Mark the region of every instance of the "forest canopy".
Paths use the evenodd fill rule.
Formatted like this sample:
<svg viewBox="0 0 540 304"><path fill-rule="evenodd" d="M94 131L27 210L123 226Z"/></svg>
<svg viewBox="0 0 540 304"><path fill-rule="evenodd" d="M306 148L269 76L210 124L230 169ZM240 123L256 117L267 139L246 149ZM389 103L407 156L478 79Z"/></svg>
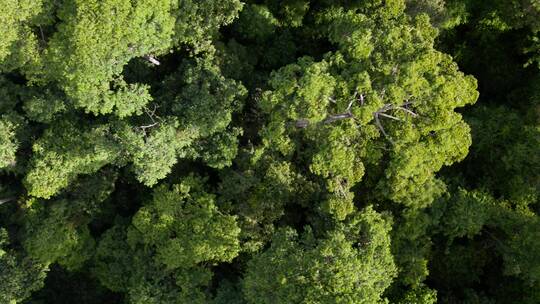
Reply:
<svg viewBox="0 0 540 304"><path fill-rule="evenodd" d="M0 303L157 304L327 304L540 303L540 3L535 0L285 0L0 0L0 299Z"/></svg>

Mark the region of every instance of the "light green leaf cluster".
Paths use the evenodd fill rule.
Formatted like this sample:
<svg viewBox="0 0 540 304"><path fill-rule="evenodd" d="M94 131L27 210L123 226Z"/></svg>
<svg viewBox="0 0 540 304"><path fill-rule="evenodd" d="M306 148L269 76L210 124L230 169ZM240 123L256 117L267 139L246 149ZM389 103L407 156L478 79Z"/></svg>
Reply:
<svg viewBox="0 0 540 304"><path fill-rule="evenodd" d="M178 43L188 44L194 47L196 52L202 52L214 48L211 44L211 40L221 26L230 24L236 18L243 7L243 3L238 0L224 0L220 1L208 0L179 0L175 11L176 21L174 29L174 40Z"/></svg>
<svg viewBox="0 0 540 304"><path fill-rule="evenodd" d="M347 197L348 190L361 181L366 163L384 167L385 174L378 182L379 195L398 203L417 208L428 206L444 189L434 174L442 167L464 159L471 142L468 126L454 109L475 102L478 96L475 79L461 73L450 57L433 49L436 32L424 16L411 21L405 17L379 24L354 11L332 10L320 16L321 29L327 32L332 42L339 44L339 50L325 55L322 61L316 62L311 58L305 57L273 73L270 82L271 90L265 92L260 107L270 118L260 133L263 141L260 153L278 153L287 159L298 153L308 163L311 172L325 179L327 192ZM380 160L384 154L389 159L387 167Z"/></svg>
<svg viewBox="0 0 540 304"><path fill-rule="evenodd" d="M382 293L390 284L396 270L390 251L390 241L389 237L390 223L372 209L368 208L350 219L347 223L330 232L323 238L315 239L309 230L300 238L293 229L284 229L277 232L269 248L255 256L248 264L247 274L243 282L245 297L248 303L384 303Z"/></svg>
<svg viewBox="0 0 540 304"><path fill-rule="evenodd" d="M48 67L43 76L44 80L39 76L37 80L57 81L78 108L96 114L107 114L112 112L121 117L137 113L148 100L146 87L137 84L128 86L124 84L114 91L110 89L111 83L118 81L123 84L121 73L123 68L132 58L164 52L172 46L172 38L175 20L172 14L173 2L169 0L150 1L144 0L133 1L123 0L91 1L84 0L71 3L63 6L58 14L62 21L57 32L50 38L45 54L45 62ZM135 101L131 101L135 97Z"/></svg>
<svg viewBox="0 0 540 304"><path fill-rule="evenodd" d="M46 130L44 135L33 145L34 156L31 163L31 167L25 178L25 183L30 195L43 198L49 198L62 189L68 186L78 175L94 173L104 166L112 163L118 158L121 151L119 146L110 135L110 128L106 125L89 126L81 130L71 122L64 121L56 124Z"/></svg>
<svg viewBox="0 0 540 304"><path fill-rule="evenodd" d="M133 217L133 232L129 236L133 242L139 242L156 248L156 260L170 269L185 267L189 267L204 261L209 262L229 262L237 255L240 248L238 237L241 230L237 227L235 217L223 214L219 210L215 204L215 196L204 192L202 179L194 177L188 177L179 184L173 185L170 190L165 186L158 187L155 191L151 203L140 209Z"/></svg>
<svg viewBox="0 0 540 304"><path fill-rule="evenodd" d="M0 169L15 166L16 162L16 154L19 144L17 137L17 133L18 129L22 127L23 123L22 118L15 114L5 114L0 116Z"/></svg>
<svg viewBox="0 0 540 304"><path fill-rule="evenodd" d="M0 228L0 283L0 302L8 304L14 304L19 303L30 296L32 292L36 291L43 287L43 283L47 273L48 267L29 258L20 255L8 248L9 244L8 233L4 228Z"/></svg>
<svg viewBox="0 0 540 304"><path fill-rule="evenodd" d="M9 71L20 67L29 61L38 59L38 44L37 39L32 31L31 27L34 23L32 19L36 17L42 11L43 1L41 0L36 1L32 0L2 0L0 3L2 10L0 13L0 33L2 33L2 38L0 41L0 71Z"/></svg>
<svg viewBox="0 0 540 304"><path fill-rule="evenodd" d="M94 244L94 240L91 236L87 226L76 221L84 221L83 217L78 219L74 211L70 206L74 202L61 201L45 203L36 199L31 199L27 204L24 233L25 237L23 245L31 258L45 265L49 265L53 263L58 263L70 270L80 269L83 265L91 256Z"/></svg>
<svg viewBox="0 0 540 304"><path fill-rule="evenodd" d="M225 214L219 210L215 203L215 195L205 192L205 184L202 178L190 176L183 179L180 183L171 186L161 185L155 189L152 199L135 213L130 226L119 222L105 233L100 241L96 251L94 273L103 284L112 290L126 293L128 303L206 303L209 296L205 290L210 283L212 274L207 265L230 261L238 255L240 249L239 238L240 230L237 225L235 217Z"/></svg>

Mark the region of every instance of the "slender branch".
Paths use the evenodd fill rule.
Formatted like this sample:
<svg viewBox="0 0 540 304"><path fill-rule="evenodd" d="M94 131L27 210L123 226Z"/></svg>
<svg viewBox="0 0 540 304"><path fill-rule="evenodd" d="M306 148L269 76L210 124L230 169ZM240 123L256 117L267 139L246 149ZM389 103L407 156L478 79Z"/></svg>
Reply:
<svg viewBox="0 0 540 304"><path fill-rule="evenodd" d="M402 104L402 107L405 107L409 105L413 104L413 101L409 101L408 98L405 103Z"/></svg>
<svg viewBox="0 0 540 304"><path fill-rule="evenodd" d="M0 199L0 205L1 205L8 202L12 201L16 199L16 197L10 197L6 198Z"/></svg>
<svg viewBox="0 0 540 304"><path fill-rule="evenodd" d="M383 113L378 113L376 114L387 118L388 118L399 121L403 121L402 120L396 117Z"/></svg>
<svg viewBox="0 0 540 304"><path fill-rule="evenodd" d="M413 116L413 117L417 117L418 115L418 114L402 106L396 108L403 111L404 111L409 114Z"/></svg>
<svg viewBox="0 0 540 304"><path fill-rule="evenodd" d="M41 37L43 43L45 44L46 42L45 38L44 33L41 26L39 26L40 33Z"/></svg>
<svg viewBox="0 0 540 304"><path fill-rule="evenodd" d="M352 99L349 103L346 110L348 112L350 112L350 110L352 106L353 102L354 104L355 99Z"/></svg>
<svg viewBox="0 0 540 304"><path fill-rule="evenodd" d="M156 118L159 120L161 120L159 116L155 114L155 113L158 108L158 107L155 103L154 106L153 110L150 111L147 107L144 107L144 110L145 112L149 117L152 121L154 123L156 123L155 117Z"/></svg>
<svg viewBox="0 0 540 304"><path fill-rule="evenodd" d="M381 123L379 119L378 114L374 114L375 122L377 126L383 135L393 144L394 144L393 140L389 137Z"/></svg>
<svg viewBox="0 0 540 304"><path fill-rule="evenodd" d="M364 95L362 94L359 95L359 100L362 107L364 104Z"/></svg>
<svg viewBox="0 0 540 304"><path fill-rule="evenodd" d="M148 125L140 126L139 127L140 129L145 130L145 129L153 127L159 124L158 122L154 122L154 123Z"/></svg>

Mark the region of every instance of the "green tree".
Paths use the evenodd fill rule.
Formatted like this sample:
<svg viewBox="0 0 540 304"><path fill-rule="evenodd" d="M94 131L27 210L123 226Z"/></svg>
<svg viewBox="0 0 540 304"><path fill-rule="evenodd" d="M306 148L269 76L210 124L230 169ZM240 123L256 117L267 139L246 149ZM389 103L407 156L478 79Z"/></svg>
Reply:
<svg viewBox="0 0 540 304"><path fill-rule="evenodd" d="M262 140L255 157L265 152L305 166L323 181L330 197L353 197L346 193L361 181L367 166L380 167L373 172L385 172L369 186L376 191L373 196L416 208L426 207L445 190L441 182L434 175L443 166L464 159L471 141L468 126L454 109L474 102L478 96L475 79L462 74L448 56L433 49L436 33L425 18L420 17L413 21L404 16L397 21L385 21L381 25L354 11L333 10L322 15L320 22L330 41L340 46L338 51L327 53L320 63L309 57L300 58L297 63L286 66L273 73L270 80L271 90L265 91L259 108L269 118L260 132ZM332 207L343 210L353 210L349 208Z"/></svg>
<svg viewBox="0 0 540 304"><path fill-rule="evenodd" d="M382 294L389 285L397 272L390 251L390 222L369 207L362 212L351 217L347 223L329 232L322 238L315 238L309 228L300 238L295 231L289 228L279 230L275 235L269 248L253 257L249 262L243 285L244 294L248 303L384 303Z"/></svg>
<svg viewBox="0 0 540 304"><path fill-rule="evenodd" d="M15 1L9 0L2 0L0 4L3 9L0 15L0 32L2 32L2 41L0 41L0 71L11 71L22 67L26 64L35 64L39 63L38 40L31 27L36 25L36 17L41 13L45 5L42 0L37 1L25 0L19 0Z"/></svg>
<svg viewBox="0 0 540 304"><path fill-rule="evenodd" d="M229 262L238 254L239 248L238 235L240 231L236 224L235 217L223 214L219 210L215 204L215 197L204 190L204 180L194 177L187 177L179 184L174 185L170 188L163 186L156 188L151 203L144 206L134 215L132 222L134 229L130 231L129 237L134 239L139 238L138 242L146 245L155 247L156 255L156 261L170 269L195 265L204 261L209 262Z"/></svg>
<svg viewBox="0 0 540 304"><path fill-rule="evenodd" d="M215 195L206 192L203 178L190 176L185 178L178 184L170 186L161 185L155 189L151 200L137 211L133 217L131 225L119 222L105 233L101 239L96 250L94 272L103 285L114 291L127 293L128 303L205 303L209 298L208 288L213 275L209 266L224 262L230 262L238 253L240 249L238 235L240 231L236 224L235 217L221 213L215 204Z"/></svg>
<svg viewBox="0 0 540 304"><path fill-rule="evenodd" d="M0 300L3 303L13 304L20 303L31 295L32 292L42 288L46 275L48 269L47 265L40 263L29 257L22 255L17 250L9 249L9 244L8 233L4 228L0 228Z"/></svg>
<svg viewBox="0 0 540 304"><path fill-rule="evenodd" d="M19 141L17 138L17 132L23 125L23 121L21 117L15 114L5 114L0 117L0 169L7 167L11 167L15 166L16 162L16 153L19 146Z"/></svg>
<svg viewBox="0 0 540 304"><path fill-rule="evenodd" d="M146 87L136 84L126 84L121 76L122 68L133 58L162 53L171 47L175 20L172 11L174 7L171 0L143 1L107 0L109 1L74 1L62 6L58 12L61 22L58 27L58 31L50 38L44 56L44 63L47 67L43 74L34 76L37 81L56 82L73 102L76 107L95 114L105 114L114 112L121 117L139 112L149 99Z"/></svg>
<svg viewBox="0 0 540 304"><path fill-rule="evenodd" d="M65 120L52 125L39 140L33 143L32 149L34 153L31 163L31 167L25 177L25 183L30 195L43 198L49 198L68 186L78 175L95 173L104 166L114 162L120 156L121 148L111 135L110 125L80 126L71 121Z"/></svg>

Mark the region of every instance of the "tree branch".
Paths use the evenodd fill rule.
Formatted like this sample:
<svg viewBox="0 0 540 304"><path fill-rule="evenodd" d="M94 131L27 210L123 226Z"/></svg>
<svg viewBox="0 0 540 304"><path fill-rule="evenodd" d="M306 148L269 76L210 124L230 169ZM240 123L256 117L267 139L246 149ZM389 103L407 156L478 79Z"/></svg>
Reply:
<svg viewBox="0 0 540 304"><path fill-rule="evenodd" d="M376 114L387 118L388 118L399 121L403 121L402 120L396 117L383 113L378 113Z"/></svg>
<svg viewBox="0 0 540 304"><path fill-rule="evenodd" d="M145 129L153 127L159 124L158 122L154 122L154 123L148 125L140 126L139 127L140 129L145 130Z"/></svg>
<svg viewBox="0 0 540 304"><path fill-rule="evenodd" d="M1 205L8 202L12 201L16 199L16 197L10 197L6 198L0 199L0 205Z"/></svg>
<svg viewBox="0 0 540 304"><path fill-rule="evenodd" d="M402 106L395 108L403 111L404 111L409 114L413 116L413 117L417 117L418 115L418 114Z"/></svg>
<svg viewBox="0 0 540 304"><path fill-rule="evenodd" d="M377 126L381 132L387 139L388 140L393 144L394 144L393 140L389 137L385 130L380 121L377 113L374 113L375 122Z"/></svg>
<svg viewBox="0 0 540 304"><path fill-rule="evenodd" d="M340 120L351 118L353 117L352 113L348 112L345 113L333 115L330 115L322 122L326 124L334 122Z"/></svg>
<svg viewBox="0 0 540 304"><path fill-rule="evenodd" d="M161 64L160 61L159 61L154 57L150 55L147 55L143 57L148 60L151 63L158 66Z"/></svg>

